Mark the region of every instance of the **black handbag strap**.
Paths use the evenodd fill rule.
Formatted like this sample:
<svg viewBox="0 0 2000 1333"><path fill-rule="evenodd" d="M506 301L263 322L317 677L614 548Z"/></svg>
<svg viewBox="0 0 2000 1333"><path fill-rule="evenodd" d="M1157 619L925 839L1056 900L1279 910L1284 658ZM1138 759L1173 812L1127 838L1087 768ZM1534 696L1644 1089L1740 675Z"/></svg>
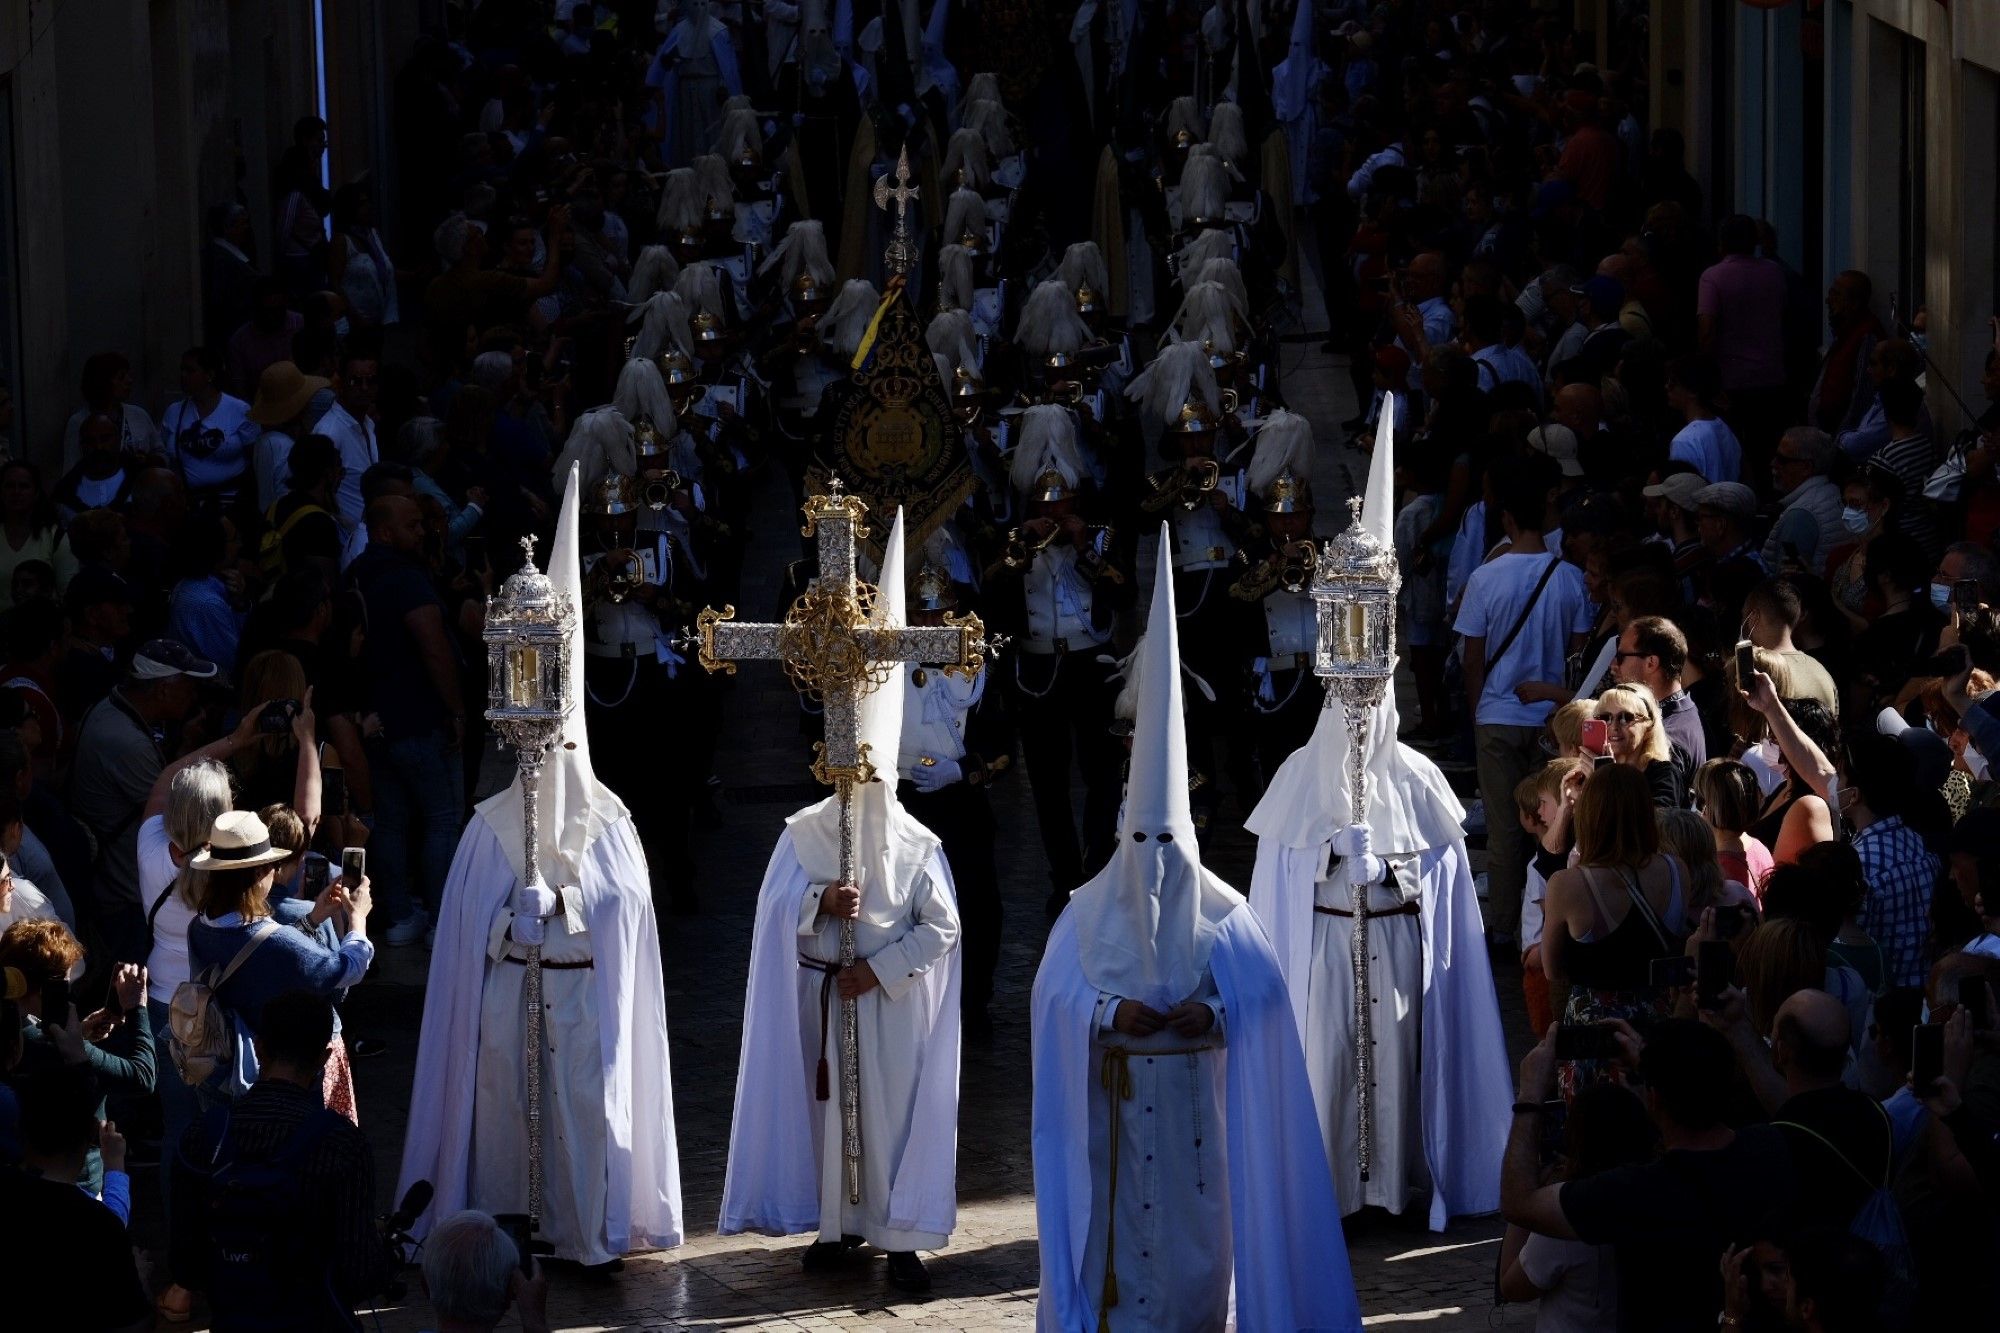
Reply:
<svg viewBox="0 0 2000 1333"><path fill-rule="evenodd" d="M1514 624L1499 646L1486 661L1485 670L1489 675L1517 639L1551 578L1563 559L1557 554L1552 556Z"/></svg>

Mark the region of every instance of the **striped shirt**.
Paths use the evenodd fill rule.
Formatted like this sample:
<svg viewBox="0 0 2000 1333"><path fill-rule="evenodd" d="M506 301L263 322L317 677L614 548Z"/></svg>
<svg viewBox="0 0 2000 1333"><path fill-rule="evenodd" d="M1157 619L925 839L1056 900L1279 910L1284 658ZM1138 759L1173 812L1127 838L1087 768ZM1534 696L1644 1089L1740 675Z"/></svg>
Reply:
<svg viewBox="0 0 2000 1333"><path fill-rule="evenodd" d="M1898 509L1900 530L1921 546L1928 558L1936 560L1942 549L1942 541L1933 515L1931 501L1924 495L1924 489L1939 460L1935 443L1929 434L1919 433L1900 440L1893 439L1876 450L1869 462L1892 472L1902 484L1904 498Z"/></svg>

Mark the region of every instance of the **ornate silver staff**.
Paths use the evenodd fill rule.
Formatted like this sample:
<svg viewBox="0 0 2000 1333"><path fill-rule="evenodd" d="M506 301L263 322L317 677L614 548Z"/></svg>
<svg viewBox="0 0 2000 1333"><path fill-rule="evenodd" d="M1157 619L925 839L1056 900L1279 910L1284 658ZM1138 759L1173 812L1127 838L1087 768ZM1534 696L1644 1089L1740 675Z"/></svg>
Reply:
<svg viewBox="0 0 2000 1333"><path fill-rule="evenodd" d="M561 740L565 721L575 702L570 690L569 665L571 635L577 624L577 607L534 563L533 537L523 537L524 564L488 602L484 632L489 664L489 706L485 715L499 737L515 748L521 780L524 824L524 878L514 897L513 940L526 949L524 993L527 1039L525 1054L529 1169L528 1212L531 1230L538 1229L543 1197L541 1065L543 1026L541 951L547 917L554 911L555 897L542 880L538 854L538 786L544 761Z"/></svg>
<svg viewBox="0 0 2000 1333"><path fill-rule="evenodd" d="M1383 700L1395 670L1395 600L1400 578L1393 549L1377 538L1362 521L1363 499L1351 498L1352 524L1323 548L1312 586L1318 629L1314 672L1327 680L1327 706L1341 705L1348 738L1348 780L1352 823L1366 823L1368 793L1366 779L1370 717ZM1372 1155L1373 1079L1370 959L1366 886L1350 886L1353 925L1351 945L1357 1089L1357 1152L1361 1179L1368 1179Z"/></svg>

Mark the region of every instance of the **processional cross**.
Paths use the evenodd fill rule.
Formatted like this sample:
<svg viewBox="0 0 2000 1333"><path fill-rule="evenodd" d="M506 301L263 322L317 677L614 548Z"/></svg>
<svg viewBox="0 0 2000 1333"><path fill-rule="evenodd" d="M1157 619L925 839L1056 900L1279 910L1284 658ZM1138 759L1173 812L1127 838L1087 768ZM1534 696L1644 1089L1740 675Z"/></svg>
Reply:
<svg viewBox="0 0 2000 1333"><path fill-rule="evenodd" d="M856 540L867 536L865 502L844 492L835 477L828 492L805 501L802 535L817 537L819 579L793 603L782 623L736 623L733 606L703 609L696 617L697 660L706 671L733 674L740 660L779 661L797 689L824 702L825 739L817 745L812 775L836 788L840 801L839 860L841 882L855 883L856 868L851 797L854 784L877 780L878 773L860 733L860 701L906 662L936 665L948 673L969 676L982 670L989 645L979 617L947 615L940 626L909 626L886 623L878 605L878 588L856 577ZM860 1202L859 1080L856 1000L842 998L841 1108L848 1202ZM855 964L855 922L841 921L840 962L843 968ZM881 780L894 783L896 755L880 756L888 767Z"/></svg>

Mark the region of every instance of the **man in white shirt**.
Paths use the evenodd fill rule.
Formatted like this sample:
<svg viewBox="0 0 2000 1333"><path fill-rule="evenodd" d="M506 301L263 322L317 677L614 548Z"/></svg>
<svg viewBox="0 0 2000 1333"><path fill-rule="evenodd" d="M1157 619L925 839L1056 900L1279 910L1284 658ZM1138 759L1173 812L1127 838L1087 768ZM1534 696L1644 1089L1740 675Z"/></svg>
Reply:
<svg viewBox="0 0 2000 1333"><path fill-rule="evenodd" d="M1568 655L1580 649L1593 620L1582 572L1546 547L1544 529L1554 477L1548 464L1532 459L1500 480L1499 495L1509 549L1481 566L1468 579L1454 628L1459 632L1467 698L1474 700L1478 782L1488 818L1489 896L1489 935L1496 943L1512 936L1507 924L1517 921L1531 847L1517 820L1509 818L1515 786L1542 760L1539 742L1551 702L1523 702L1515 688L1525 682L1565 680Z"/></svg>
<svg viewBox="0 0 2000 1333"><path fill-rule="evenodd" d="M379 367L374 351L352 342L344 351L334 385L337 397L335 404L321 419L315 431L331 439L337 445L345 471L336 494L337 514L345 530L351 532L361 526L364 504L360 486L363 474L381 458L373 418Z"/></svg>

